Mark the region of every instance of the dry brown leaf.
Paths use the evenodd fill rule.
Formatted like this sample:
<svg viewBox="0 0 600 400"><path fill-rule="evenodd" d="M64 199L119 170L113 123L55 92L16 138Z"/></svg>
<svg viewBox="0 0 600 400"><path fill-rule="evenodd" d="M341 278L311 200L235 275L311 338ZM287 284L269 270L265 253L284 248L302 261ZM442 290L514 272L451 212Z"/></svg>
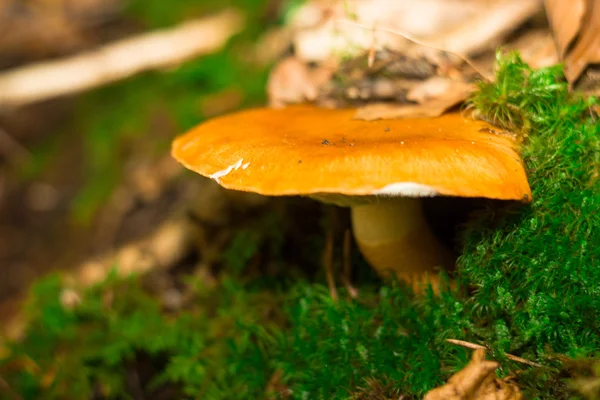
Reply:
<svg viewBox="0 0 600 400"><path fill-rule="evenodd" d="M586 6L586 0L545 0L544 3L549 23L554 35L555 42L559 52L560 57L564 57L569 46L577 35L581 26Z"/></svg>
<svg viewBox="0 0 600 400"><path fill-rule="evenodd" d="M329 81L333 74L333 68L319 67L312 69L306 64L295 57L288 57L281 61L271 72L267 85L267 90L270 106L277 108L282 107L287 104L298 103L315 100L319 92L319 88Z"/></svg>
<svg viewBox="0 0 600 400"><path fill-rule="evenodd" d="M410 33L409 36L422 40L438 34L443 31L449 31L480 14L482 8L479 0L354 0L337 0L326 2L316 0L307 2L296 15L292 23L295 30L294 45L298 57L304 61L322 61L331 57L336 58L343 56L355 56L368 49L381 50L386 48L401 51L412 45L410 40L391 31L396 30Z"/></svg>
<svg viewBox="0 0 600 400"><path fill-rule="evenodd" d="M479 6L479 13L450 30L441 31L435 36L428 39L428 43L437 48L441 48L451 52L459 54L465 57L470 56L485 50L490 50L501 44L502 39L524 22L532 17L542 9L542 0L503 0L490 2L483 1L477 2Z"/></svg>
<svg viewBox="0 0 600 400"><path fill-rule="evenodd" d="M586 68L591 64L600 63L600 17L600 0L546 0L545 4L548 18L553 34L556 47L564 64L564 71L566 78L572 84L579 79Z"/></svg>
<svg viewBox="0 0 600 400"><path fill-rule="evenodd" d="M454 101L445 101L435 100L430 102L425 105L419 104L402 104L380 103L370 104L360 108L355 114L354 119L369 121L384 119L411 118L417 118L434 117L442 115L446 110L465 99L463 97Z"/></svg>
<svg viewBox="0 0 600 400"><path fill-rule="evenodd" d="M480 72L468 58L485 50L491 50L498 46L505 37L523 23L542 10L542 0L505 0L493 2L481 1L449 1L431 0L419 2L372 0L349 2L356 7L347 7L356 13L351 17L333 7L319 26L300 30L294 39L296 52L299 58L305 61L317 61L344 56L354 56L369 49L371 54L376 50L389 49L417 58L424 57L433 63L440 64L440 53L450 53L453 64L465 62ZM406 19L412 15L418 15L419 18ZM432 21L438 22L431 26Z"/></svg>
<svg viewBox="0 0 600 400"><path fill-rule="evenodd" d="M367 106L359 110L356 118L368 120L387 118L437 116L464 100L473 89L471 85L463 82L471 79L474 74L490 80L493 75L480 69L466 55L492 49L510 32L542 9L542 0L503 0L496 2L425 0L418 2L399 0L352 0L344 2L338 1L324 2L312 1L299 11L291 25L294 32L295 56L284 60L273 70L268 86L271 107L276 107L318 99L318 104L327 107L355 106L369 102L404 102L419 91L438 91L437 95L427 95L427 100L417 100L417 104L391 105L382 103ZM441 78L423 84L407 79L379 79L376 72L377 59L380 54L398 54L400 59L414 60L431 66ZM347 87L331 80L333 69L343 69L348 62L342 62L342 58L355 60L363 72L362 78L352 74L342 81L348 83ZM307 65L310 61L329 64L328 72L315 78ZM534 55L545 62L553 58L547 55L547 46ZM419 15L421 22L409 21L406 15ZM363 66L368 59L369 69Z"/></svg>
<svg viewBox="0 0 600 400"><path fill-rule="evenodd" d="M517 39L509 43L504 47L508 50L517 50L525 62L534 69L537 69L554 65L559 62L559 55L556 48L551 34L548 29L535 29L524 34ZM495 65L495 62L491 64Z"/></svg>
<svg viewBox="0 0 600 400"><path fill-rule="evenodd" d="M465 100L470 93L475 89L475 85L471 83L450 80L442 77L434 77L425 81L411 90L407 96L408 99L417 102L417 104L402 104L380 103L369 104L358 109L354 117L356 119L371 121L381 119L428 117L436 117L441 115L449 109Z"/></svg>
<svg viewBox="0 0 600 400"><path fill-rule="evenodd" d="M441 99L460 96L465 97L475 89L475 84L465 82L452 80L439 76L435 76L426 80L411 90L407 95L408 100L423 104L429 101L437 99Z"/></svg>
<svg viewBox="0 0 600 400"><path fill-rule="evenodd" d="M502 380L496 377L495 372L499 365L496 361L489 361L485 359L485 350L479 349L473 352L472 358L468 365L460 371L453 375L446 384L427 393L423 400L520 400L523 398L518 387L508 379Z"/></svg>
<svg viewBox="0 0 600 400"><path fill-rule="evenodd" d="M600 0L588 0L584 18L578 37L572 49L567 54L564 59L565 69L565 75L568 81L572 83L577 80L585 69L589 64L600 63Z"/></svg>
<svg viewBox="0 0 600 400"><path fill-rule="evenodd" d="M524 61L533 69L537 69L558 64L560 60L554 40L548 26L541 26L524 32L513 39L503 44L502 47L506 52L518 51ZM476 58L477 65L487 74L493 76L497 61L495 52L490 51L484 53Z"/></svg>

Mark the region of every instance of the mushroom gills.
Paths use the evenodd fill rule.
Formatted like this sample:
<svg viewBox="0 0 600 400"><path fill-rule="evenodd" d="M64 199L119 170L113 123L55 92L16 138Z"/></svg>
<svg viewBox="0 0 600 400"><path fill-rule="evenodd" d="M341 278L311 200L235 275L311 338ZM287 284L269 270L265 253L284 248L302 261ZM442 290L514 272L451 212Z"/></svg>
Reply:
<svg viewBox="0 0 600 400"><path fill-rule="evenodd" d="M431 283L435 291L438 287L437 277L440 270L453 268L455 259L450 250L437 238L428 225L424 216L420 198L399 197L387 199L369 204L357 205L351 208L352 229L359 248L365 258L380 275L387 276L394 274L401 280L413 285L416 290L422 289L423 283Z"/></svg>

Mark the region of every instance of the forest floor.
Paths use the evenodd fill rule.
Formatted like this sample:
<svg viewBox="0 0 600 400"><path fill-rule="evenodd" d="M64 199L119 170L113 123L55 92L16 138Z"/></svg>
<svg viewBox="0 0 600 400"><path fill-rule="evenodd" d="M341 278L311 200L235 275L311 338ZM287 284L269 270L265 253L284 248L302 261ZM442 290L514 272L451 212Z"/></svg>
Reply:
<svg viewBox="0 0 600 400"><path fill-rule="evenodd" d="M302 198L270 198L226 191L215 183L185 171L169 157L170 142L178 134L212 116L265 103L268 72L281 53L266 61L253 58L266 34L279 28L296 2L233 0L172 3L133 1L96 26L71 47L6 56L3 68L65 55L115 39L209 14L230 4L248 15L245 29L219 51L171 70L148 73L83 94L53 99L0 114L0 145L4 142L0 175L0 319L8 333L21 339L3 343L0 349L0 399L76 398L87 399L235 399L418 399L467 365L473 350L446 341L450 338L486 348L490 357L499 362L502 382L515 382L527 399L595 398L600 380L596 350L600 347L597 284L600 279L594 260L600 259L594 240L599 240L598 151L597 101L569 91L559 66L533 71L514 55L500 57L495 83L482 84L468 102L488 120L528 138L523 153L535 197L531 207L485 203L460 234L458 286L417 296L402 283L381 281L350 242L349 257L344 236L349 226L349 212ZM335 301L327 287L322 255L330 246L339 295ZM341 285L344 263L349 263L351 283L359 290L356 298ZM456 207L470 212L479 204L457 201ZM433 214L438 206L441 199L427 203ZM441 233L454 240L454 231Z"/></svg>

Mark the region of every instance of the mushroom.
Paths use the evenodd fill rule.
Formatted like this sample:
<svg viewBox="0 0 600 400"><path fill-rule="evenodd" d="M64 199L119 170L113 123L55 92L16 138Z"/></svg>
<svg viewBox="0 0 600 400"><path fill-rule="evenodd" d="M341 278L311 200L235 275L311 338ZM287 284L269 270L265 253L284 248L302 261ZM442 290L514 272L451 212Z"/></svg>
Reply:
<svg viewBox="0 0 600 400"><path fill-rule="evenodd" d="M353 119L356 109L325 109L307 105L296 105L281 109L258 108L216 118L201 124L173 142L172 155L187 168L216 181L225 188L273 196L302 195L321 201L351 208L352 229L359 248L368 262L382 275L391 273L415 286L423 282L436 282L432 278L437 268L451 266L454 261L449 252L434 235L425 221L419 198L435 196L483 197L493 199L530 201L531 193L523 163L519 155L516 142L510 135L495 132L489 124L452 113L435 118L422 118L367 121Z"/></svg>

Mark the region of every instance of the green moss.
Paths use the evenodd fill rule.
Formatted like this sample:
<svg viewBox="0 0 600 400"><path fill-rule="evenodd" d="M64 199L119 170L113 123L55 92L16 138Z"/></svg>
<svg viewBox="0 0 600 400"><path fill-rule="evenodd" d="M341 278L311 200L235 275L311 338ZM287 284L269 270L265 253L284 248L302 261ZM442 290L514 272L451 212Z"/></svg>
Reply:
<svg viewBox="0 0 600 400"><path fill-rule="evenodd" d="M519 352L528 357L544 359L557 352L574 356L591 355L600 345L598 314L600 310L600 249L597 245L600 241L600 182L597 171L600 159L600 129L589 107L598 102L569 92L558 67L532 71L514 53L499 61L498 84L481 84L480 92L474 97L474 104L490 119L503 126L523 126L531 132L525 143L523 153L533 194L533 201L529 207L508 207L499 214L488 210L478 214L466 230L464 237L465 248L459 264L463 279L476 288L469 301L478 317L502 325L505 338L499 345L503 350Z"/></svg>
<svg viewBox="0 0 600 400"><path fill-rule="evenodd" d="M255 333L242 327L254 323L268 328L271 324L261 313L266 304L277 302L276 296L246 289L226 277L216 290L207 288L194 281L196 296L188 311L181 313L175 318L162 311L157 300L144 290L137 279L111 279L99 286L86 291L82 296L80 305L71 310L64 308L60 301L61 285L58 277L52 276L41 281L33 289L28 311L33 322L24 341L11 346L11 355L0 363L0 372L25 399L84 399L99 391L104 398L131 398L131 388L127 386L127 377L131 369L143 367L144 357L153 367L152 380L140 383L147 394L155 394L169 386L177 388L178 396L217 392L230 399L227 394L239 393L243 398L256 398L263 391L267 378L261 353L252 342ZM252 373L253 381L237 380L240 369ZM29 368L15 369L17 365L35 365ZM252 353L254 358L246 359ZM245 357L237 356L243 352Z"/></svg>

